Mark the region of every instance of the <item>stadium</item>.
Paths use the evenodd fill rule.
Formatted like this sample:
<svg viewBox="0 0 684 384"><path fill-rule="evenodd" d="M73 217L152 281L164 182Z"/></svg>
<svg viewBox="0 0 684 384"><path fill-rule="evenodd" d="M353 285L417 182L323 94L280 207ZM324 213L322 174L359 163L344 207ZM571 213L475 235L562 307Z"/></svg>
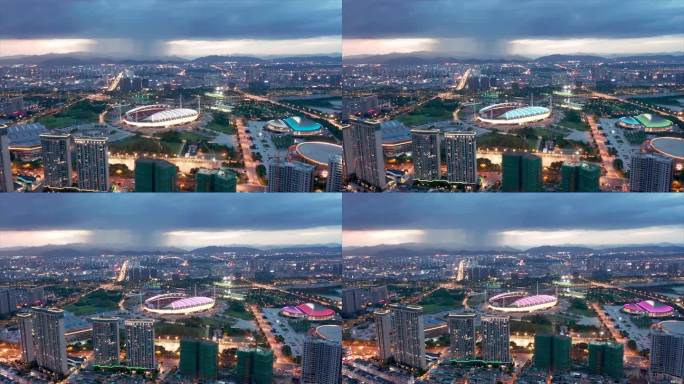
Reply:
<svg viewBox="0 0 684 384"><path fill-rule="evenodd" d="M539 294L535 295L530 295L526 292L522 291L517 291L515 292L508 292L496 295L492 297L488 300L489 308L493 310L501 312L520 313L530 313L551 308L558 304L558 300L557 296Z"/></svg>
<svg viewBox="0 0 684 384"><path fill-rule="evenodd" d="M215 300L209 297L195 296L189 296L183 293L167 293L154 296L145 300L143 307L145 311L157 314L166 315L187 315L205 311L213 308L215 304Z"/></svg>
<svg viewBox="0 0 684 384"><path fill-rule="evenodd" d="M320 321L329 320L333 318L335 314L333 310L310 303L293 306L287 306L281 309L281 315L292 318L303 319L311 321Z"/></svg>
<svg viewBox="0 0 684 384"><path fill-rule="evenodd" d="M185 108L174 108L168 105L160 104L146 105L134 108L126 112L122 120L122 122L130 126L142 128L165 128L173 126L180 125L192 122L199 118L199 113L197 110Z"/></svg>
<svg viewBox="0 0 684 384"><path fill-rule="evenodd" d="M522 125L528 123L540 121L547 119L552 114L549 108L538 106L527 106L521 103L509 102L507 103L500 103L487 106L478 111L477 119L478 121L494 125Z"/></svg>
<svg viewBox="0 0 684 384"><path fill-rule="evenodd" d="M304 142L296 145L294 151L297 156L306 162L316 166L327 166L331 156L337 155L342 156L342 146L335 144L324 142Z"/></svg>
<svg viewBox="0 0 684 384"><path fill-rule="evenodd" d="M657 115L645 113L635 116L628 116L618 119L617 126L627 129L642 130L646 132L667 132L672 130L673 126L672 122Z"/></svg>
<svg viewBox="0 0 684 384"><path fill-rule="evenodd" d="M675 163L676 170L680 170L683 168L684 160L684 139L675 137L659 137L651 140L648 146L654 152L666 157L672 158Z"/></svg>
<svg viewBox="0 0 684 384"><path fill-rule="evenodd" d="M675 313L673 307L656 302L652 300L640 301L642 302L624 304L623 311L630 314L642 316L655 317L666 317L671 316Z"/></svg>
<svg viewBox="0 0 684 384"><path fill-rule="evenodd" d="M410 153L412 149L412 143L410 129L400 121L396 120L389 120L381 123L382 141L383 141L382 146L384 155L389 158L399 156L403 154Z"/></svg>
<svg viewBox="0 0 684 384"><path fill-rule="evenodd" d="M296 136L313 136L321 134L322 130L321 124L304 119L298 116L294 116L281 119L270 120L265 124L264 129L275 133L279 133L283 134L287 133Z"/></svg>

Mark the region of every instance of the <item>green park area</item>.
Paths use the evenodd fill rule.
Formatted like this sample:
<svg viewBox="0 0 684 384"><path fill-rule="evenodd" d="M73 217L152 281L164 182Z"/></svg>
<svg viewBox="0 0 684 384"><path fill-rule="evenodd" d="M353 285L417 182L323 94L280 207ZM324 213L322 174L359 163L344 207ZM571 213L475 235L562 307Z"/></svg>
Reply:
<svg viewBox="0 0 684 384"><path fill-rule="evenodd" d="M282 100L285 102L296 105L304 107L313 108L319 107L320 108L326 108L333 109L336 105L332 102L337 102L342 101L340 97L330 96L332 97L326 97L307 99L294 99Z"/></svg>
<svg viewBox="0 0 684 384"><path fill-rule="evenodd" d="M532 147L531 142L517 135L507 134L502 134L494 132L491 132L477 137L477 144L478 148L495 148L502 149L500 148L517 149L531 149Z"/></svg>
<svg viewBox="0 0 684 384"><path fill-rule="evenodd" d="M661 96L654 97L650 97L636 98L632 100L637 101L647 104L650 104L656 106L669 106L680 107L684 106L684 94L677 95Z"/></svg>
<svg viewBox="0 0 684 384"><path fill-rule="evenodd" d="M425 313L432 314L457 309L462 307L462 303L465 296L464 292L461 290L456 290L441 288L424 297L418 304L422 306Z"/></svg>
<svg viewBox="0 0 684 384"><path fill-rule="evenodd" d="M98 289L82 297L75 303L66 307L65 310L66 310L78 316L88 315L115 310L118 308L118 304L122 297L122 293L119 291L109 291Z"/></svg>
<svg viewBox="0 0 684 384"><path fill-rule="evenodd" d="M165 321L160 321L155 323L155 334L161 336L184 337L188 337L201 338L207 336L206 329L201 327L195 326L189 326L181 322L177 323L173 323Z"/></svg>
<svg viewBox="0 0 684 384"><path fill-rule="evenodd" d="M82 100L78 102L60 112L39 118L37 122L41 123L50 129L63 128L74 125L90 123L96 123L98 120L99 114L105 110L107 104L103 102L93 102L85 100Z"/></svg>
<svg viewBox="0 0 684 384"><path fill-rule="evenodd" d="M445 101L439 98L430 100L423 104L417 107L411 112L398 116L397 119L408 126L412 126L421 125L444 120L451 120L453 117L453 113L458 106L458 102L452 101Z"/></svg>
<svg viewBox="0 0 684 384"><path fill-rule="evenodd" d="M186 337L203 338L208 336L208 329L220 329L227 334L235 336L244 335L247 331L231 327L235 320L222 319L215 317L192 317L173 322L162 320L155 322L155 333L160 336L180 337L178 338Z"/></svg>
<svg viewBox="0 0 684 384"><path fill-rule="evenodd" d="M135 135L122 140L110 143L109 146L110 151L114 152L133 153L149 153L168 154L170 155L177 154L180 149L179 143L171 143L152 138L144 137L140 135Z"/></svg>
<svg viewBox="0 0 684 384"><path fill-rule="evenodd" d="M589 131L590 127L582 120L580 112L575 110L563 110L564 116L559 122L558 125L562 127L576 130L581 131Z"/></svg>
<svg viewBox="0 0 684 384"><path fill-rule="evenodd" d="M570 300L570 305L568 309L568 313L580 316L591 317L596 317L597 315L595 311L590 307L588 305L586 301L578 298L574 298Z"/></svg>
<svg viewBox="0 0 684 384"><path fill-rule="evenodd" d="M226 310L224 311L224 315L244 320L253 320L253 314L247 310L242 302L234 301L228 301Z"/></svg>
<svg viewBox="0 0 684 384"><path fill-rule="evenodd" d="M235 134L236 130L230 119L230 115L226 113L220 112L212 112L213 120L205 128L219 133L230 134Z"/></svg>

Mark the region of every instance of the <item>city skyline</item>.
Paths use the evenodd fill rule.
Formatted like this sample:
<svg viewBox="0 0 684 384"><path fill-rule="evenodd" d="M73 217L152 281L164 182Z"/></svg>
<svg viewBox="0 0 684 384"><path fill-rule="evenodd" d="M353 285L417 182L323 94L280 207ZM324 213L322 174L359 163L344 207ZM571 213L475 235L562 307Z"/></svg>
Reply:
<svg viewBox="0 0 684 384"><path fill-rule="evenodd" d="M537 57L552 54L603 54L607 55L682 52L684 6L679 2L672 1L650 2L638 0L617 2L613 1L604 2L582 1L569 2L559 1L527 1L505 2L491 0L475 2L462 2L451 0L433 0L414 2L345 0L343 6L343 56L403 53L421 53L435 55L458 55L487 58L491 57L520 56Z"/></svg>
<svg viewBox="0 0 684 384"><path fill-rule="evenodd" d="M4 21L0 29L0 56L33 55L56 53L83 53L130 58L155 58L169 56L179 56L187 58L221 54L266 56L287 55L340 54L341 49L341 0L328 0L312 3L300 0L284 2L267 0L257 3L249 1L161 1L157 0L135 1L121 1L114 3L68 1L56 3L37 1L8 1L3 5Z"/></svg>
<svg viewBox="0 0 684 384"><path fill-rule="evenodd" d="M265 247L270 246L340 244L341 199L340 195L326 194L321 196L291 195L266 199L258 195L197 195L187 198L176 195L167 195L162 199L153 195L132 198L102 195L82 196L36 196L29 206L21 195L8 195L0 201L0 209L3 213L0 223L0 249L16 247L79 244L127 249L143 248L147 249L175 247L187 249L208 246L248 245Z"/></svg>
<svg viewBox="0 0 684 384"><path fill-rule="evenodd" d="M684 213L684 205L677 196L655 195L602 196L594 195L546 195L541 199L533 194L509 196L504 200L494 195L466 195L457 200L441 194L403 196L391 195L375 198L368 196L345 195L343 215L343 247L410 244L415 246L458 247L465 249L494 249L504 247L523 249L539 246L584 246L605 247L619 245L684 244L684 228L679 217Z"/></svg>

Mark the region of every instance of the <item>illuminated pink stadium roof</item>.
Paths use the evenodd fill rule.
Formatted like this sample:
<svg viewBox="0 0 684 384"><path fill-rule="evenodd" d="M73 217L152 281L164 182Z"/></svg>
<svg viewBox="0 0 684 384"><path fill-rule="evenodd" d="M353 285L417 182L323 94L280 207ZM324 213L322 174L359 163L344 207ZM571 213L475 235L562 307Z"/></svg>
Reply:
<svg viewBox="0 0 684 384"><path fill-rule="evenodd" d="M316 317L331 316L335 313L333 310L324 307L317 309L311 302L306 304L302 304L296 307L308 316Z"/></svg>
<svg viewBox="0 0 684 384"><path fill-rule="evenodd" d="M668 313L673 311L673 308L670 306L657 303L651 300L647 300L636 303L631 303L625 304L623 308L627 311L636 312L643 312L659 314Z"/></svg>
<svg viewBox="0 0 684 384"><path fill-rule="evenodd" d="M211 298L205 297L190 297L188 298L184 298L173 302L168 305L168 308L174 309L181 309L190 308L202 305L211 304L215 301Z"/></svg>
<svg viewBox="0 0 684 384"><path fill-rule="evenodd" d="M282 311L292 315L300 316L305 315L308 317L326 317L334 315L334 311L330 309L323 307L317 308L314 304L308 303L295 306L290 306L284 307Z"/></svg>
<svg viewBox="0 0 684 384"><path fill-rule="evenodd" d="M534 295L519 299L513 302L512 305L518 307L525 307L548 303L553 302L558 300L555 296L547 295Z"/></svg>

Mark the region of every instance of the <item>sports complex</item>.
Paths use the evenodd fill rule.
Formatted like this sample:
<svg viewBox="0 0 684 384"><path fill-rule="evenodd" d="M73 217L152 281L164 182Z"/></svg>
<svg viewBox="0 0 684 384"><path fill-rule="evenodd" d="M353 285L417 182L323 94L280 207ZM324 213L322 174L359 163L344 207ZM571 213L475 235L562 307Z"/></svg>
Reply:
<svg viewBox="0 0 684 384"><path fill-rule="evenodd" d="M281 314L286 317L301 319L305 319L311 321L320 321L329 320L333 318L335 314L334 310L311 303L307 303L294 306L287 306L281 309Z"/></svg>
<svg viewBox="0 0 684 384"><path fill-rule="evenodd" d="M165 128L189 123L199 119L199 113L197 110L185 108L174 108L168 105L160 104L146 105L137 107L127 111L123 117L122 122L127 125L140 128Z"/></svg>
<svg viewBox="0 0 684 384"><path fill-rule="evenodd" d="M321 124L307 120L299 116L286 117L288 118L269 120L263 128L269 131L283 134L287 133L296 136L313 136L321 134L322 130Z"/></svg>
<svg viewBox="0 0 684 384"><path fill-rule="evenodd" d="M523 125L529 123L541 121L550 117L551 113L551 109L540 106L528 106L520 103L512 102L506 102L489 105L479 110L476 119L481 122L493 125Z"/></svg>
<svg viewBox="0 0 684 384"><path fill-rule="evenodd" d="M215 300L209 297L197 296L189 296L183 293L166 293L151 297L145 300L143 305L143 309L148 312L163 315L187 315L202 312L210 309L215 306Z"/></svg>
<svg viewBox="0 0 684 384"><path fill-rule="evenodd" d="M540 294L530 295L524 291L517 291L513 292L507 292L495 295L488 300L489 309L500 312L515 313L530 313L543 310L550 309L558 304L558 299L556 296Z"/></svg>
<svg viewBox="0 0 684 384"><path fill-rule="evenodd" d="M669 120L663 118L657 115L645 113L635 116L628 116L620 118L616 123L619 127L627 129L640 130L647 132L667 132L673 130L673 123Z"/></svg>
<svg viewBox="0 0 684 384"><path fill-rule="evenodd" d="M666 317L671 316L675 313L673 307L656 302L652 300L646 300L641 302L633 303L628 303L623 306L623 311L630 314L635 315L651 317Z"/></svg>
<svg viewBox="0 0 684 384"><path fill-rule="evenodd" d="M684 168L684 139L676 137L658 137L651 140L648 145L650 150L668 158L672 158L678 171Z"/></svg>
<svg viewBox="0 0 684 384"><path fill-rule="evenodd" d="M316 166L327 166L330 157L335 155L342 156L343 151L341 146L336 144L324 142L315 142L306 142L300 143L295 146L294 153L300 158L306 162Z"/></svg>

